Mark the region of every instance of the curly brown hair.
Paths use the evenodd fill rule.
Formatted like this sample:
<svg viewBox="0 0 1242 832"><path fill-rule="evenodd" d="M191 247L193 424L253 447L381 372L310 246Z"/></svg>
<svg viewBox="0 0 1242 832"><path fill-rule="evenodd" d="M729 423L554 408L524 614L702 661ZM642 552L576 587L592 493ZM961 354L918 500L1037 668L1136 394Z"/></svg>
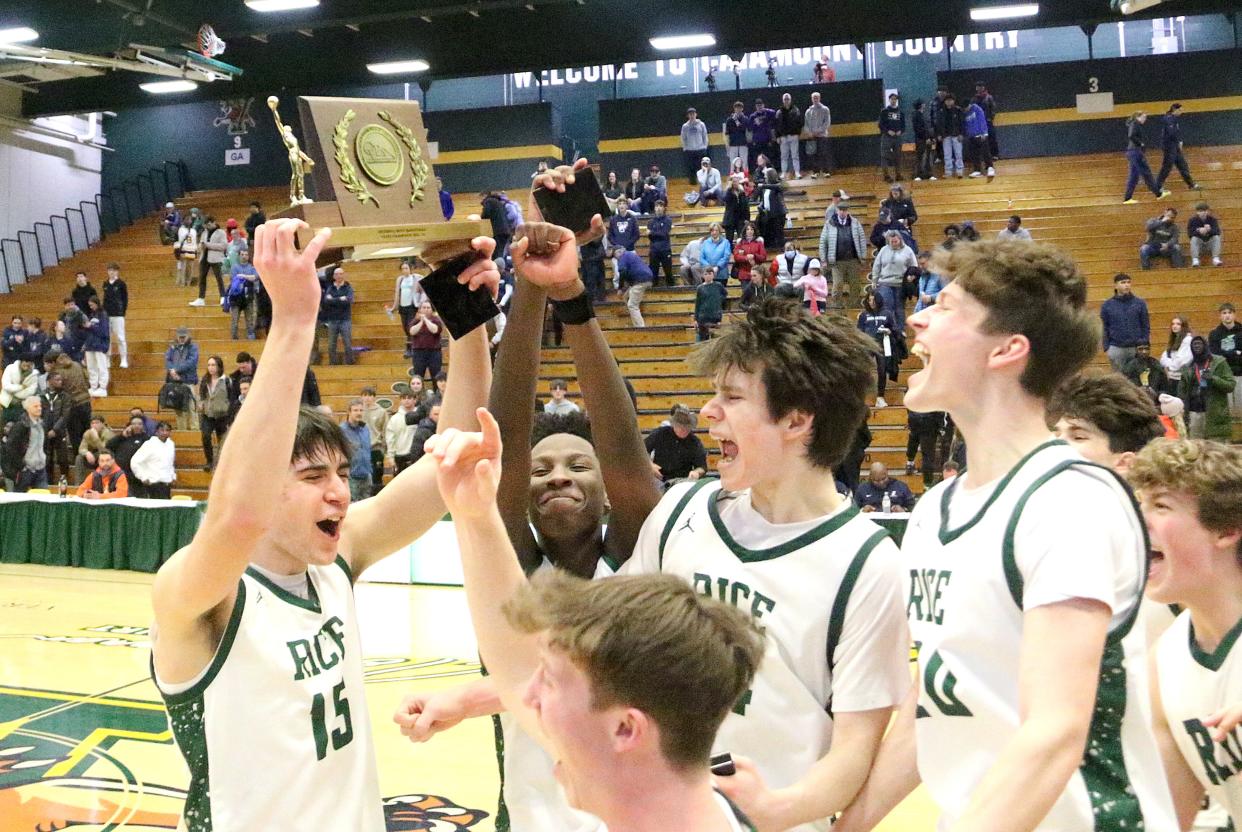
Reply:
<svg viewBox="0 0 1242 832"><path fill-rule="evenodd" d="M1099 351L1100 325L1086 307L1087 283L1070 257L1049 245L1010 241L982 241L956 244L951 250L937 252L929 265L930 270L952 280L989 310L984 329L991 334L1020 334L1031 343L1027 365L1019 380L1024 390L1031 395L1046 400L1063 380L1079 371Z"/></svg>
<svg viewBox="0 0 1242 832"><path fill-rule="evenodd" d="M1114 372L1084 371L1069 378L1058 387L1048 403L1047 420L1050 427L1062 418L1086 420L1107 436L1109 449L1113 453L1138 452L1150 442L1164 435L1164 428L1159 418L1159 412L1149 397L1127 379Z"/></svg>
<svg viewBox="0 0 1242 832"><path fill-rule="evenodd" d="M1242 530L1242 447L1201 439L1161 439L1151 443L1138 454L1127 475L1130 484L1138 491L1165 490L1189 494L1197 504L1199 522L1213 532L1224 533ZM1242 557L1242 544L1238 553Z"/></svg>

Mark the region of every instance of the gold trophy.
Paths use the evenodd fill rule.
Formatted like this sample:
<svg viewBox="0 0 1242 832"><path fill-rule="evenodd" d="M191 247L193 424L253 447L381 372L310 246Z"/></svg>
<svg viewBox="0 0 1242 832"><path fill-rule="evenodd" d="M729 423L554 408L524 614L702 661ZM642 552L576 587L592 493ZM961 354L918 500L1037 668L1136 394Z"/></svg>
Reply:
<svg viewBox="0 0 1242 832"><path fill-rule="evenodd" d="M436 193L427 191L436 181L426 150L427 140L418 102L396 100L298 97L299 114L306 153L301 149L291 127L282 122L277 111L279 99L274 95L266 99L288 152L291 169L290 208L276 215L302 218L312 229L299 235L299 244L303 246L318 227L332 227L331 250L321 259L377 259L419 256L432 264L468 250L471 239L491 234L490 222L474 220L444 221ZM305 197L305 174L312 174L317 200Z"/></svg>

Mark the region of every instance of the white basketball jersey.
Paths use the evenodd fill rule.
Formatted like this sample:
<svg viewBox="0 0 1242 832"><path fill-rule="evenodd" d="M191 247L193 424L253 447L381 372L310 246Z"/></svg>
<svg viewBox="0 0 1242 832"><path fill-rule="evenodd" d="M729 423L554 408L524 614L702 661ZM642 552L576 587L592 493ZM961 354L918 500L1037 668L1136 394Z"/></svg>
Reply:
<svg viewBox="0 0 1242 832"><path fill-rule="evenodd" d="M517 719L509 712L498 714L501 734L498 738L497 754L500 759L503 778L503 795L511 832L604 832L603 822L595 816L570 807L562 789L554 774L554 761L541 745L522 729ZM608 577L615 573L615 564L604 558L600 558L593 579ZM535 573L554 567L552 563L545 558Z"/></svg>
<svg viewBox="0 0 1242 832"><path fill-rule="evenodd" d="M303 599L280 588L251 568L240 579L235 606L213 661L201 679L183 693L163 694L175 738L189 767L191 780L182 820L191 832L240 832L302 828L380 832L385 829L363 682L361 655L349 566L339 557L334 565L308 567L309 599Z"/></svg>
<svg viewBox="0 0 1242 832"><path fill-rule="evenodd" d="M909 643L903 611L904 589L899 552L885 531L850 506L810 524L789 524L802 530L791 537L788 528L767 523L751 506L749 492L725 493L717 480L702 480L673 487L644 523L633 558L620 570L628 575L661 572L683 576L700 594L730 603L751 614L766 633L765 656L752 685L725 720L717 736L714 753L727 752L751 757L771 788L782 788L799 781L830 748L834 712L871 710L899 705L909 687ZM799 830L828 829L828 820L801 826Z"/></svg>
<svg viewBox="0 0 1242 832"><path fill-rule="evenodd" d="M1176 823L1153 732L1145 657L1146 633L1137 620L1146 576L1147 540L1134 499L1111 471L1087 463L1063 442L1051 441L1032 451L995 485L960 494L961 477L930 490L913 510L902 544L910 581L908 609L911 633L919 652L916 733L920 776L942 811L939 829L948 829L960 818L972 794L1020 726L1019 666L1024 610L1078 597L1108 604L1113 616L1100 670L1094 717L1083 761L1038 829L1047 832L1144 829L1148 832L1174 832Z"/></svg>
<svg viewBox="0 0 1242 832"><path fill-rule="evenodd" d="M716 792L714 796L717 804L728 822L730 832L755 832L755 828L744 814L720 792ZM601 825L600 832L607 832L607 828ZM554 828L549 827L546 832L553 832ZM560 832L559 828L555 828L555 832Z"/></svg>
<svg viewBox="0 0 1242 832"><path fill-rule="evenodd" d="M1200 720L1224 707L1236 704L1242 694L1242 650L1234 650L1235 643L1242 634L1242 620L1237 623L1212 653L1205 652L1197 644L1189 611L1181 613L1158 643L1156 650L1160 694L1166 719L1182 756L1210 797L1227 810L1235 825L1242 825L1242 731L1235 727L1223 742L1214 742L1211 729L1205 727Z"/></svg>

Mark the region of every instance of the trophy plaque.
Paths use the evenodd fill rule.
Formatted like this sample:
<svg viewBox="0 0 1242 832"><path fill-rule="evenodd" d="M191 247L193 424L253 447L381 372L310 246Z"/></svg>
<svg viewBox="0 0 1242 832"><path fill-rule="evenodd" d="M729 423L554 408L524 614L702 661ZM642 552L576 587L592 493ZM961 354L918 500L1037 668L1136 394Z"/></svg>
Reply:
<svg viewBox="0 0 1242 832"><path fill-rule="evenodd" d="M416 256L433 263L466 252L473 237L491 235L491 222L468 220L445 221L442 215L419 104L412 101L357 98L298 97L298 110L303 132L304 152L277 113L278 100L274 95L267 100L289 153L291 168L290 207L275 216L303 218L312 228L299 234L299 245L304 245L318 228L326 226L333 230L329 246L355 260ZM312 176L317 200L308 200L301 187L304 176Z"/></svg>

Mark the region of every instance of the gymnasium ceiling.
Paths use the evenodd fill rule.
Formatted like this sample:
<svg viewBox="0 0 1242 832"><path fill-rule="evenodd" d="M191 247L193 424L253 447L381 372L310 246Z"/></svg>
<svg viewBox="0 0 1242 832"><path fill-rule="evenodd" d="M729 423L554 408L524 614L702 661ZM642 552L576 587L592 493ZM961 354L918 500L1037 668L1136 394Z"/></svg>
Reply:
<svg viewBox="0 0 1242 832"><path fill-rule="evenodd" d="M798 47L821 43L855 43L1021 27L1062 26L1122 19L1105 0L1041 0L1039 17L988 24L971 22L969 7L1015 0L632 0L323 0L315 9L267 14L253 12L240 0L3 0L0 4L0 28L23 24L41 33L34 46L107 55L130 43L169 47L193 44L199 24L210 23L229 46L220 59L245 70L241 79L199 86L198 92L166 97L171 100L216 99L242 94L263 95L283 88L303 89L479 75L654 59L661 55L648 44L648 37L693 32L713 32L719 44L700 53L739 55L752 50ZM40 82L24 96L26 115L106 109L157 103L137 89L138 82L153 79L130 72L112 71L100 75ZM1124 19L1242 10L1239 0L1172 0ZM367 62L417 57L428 61L432 69L422 75L378 77L366 71Z"/></svg>

